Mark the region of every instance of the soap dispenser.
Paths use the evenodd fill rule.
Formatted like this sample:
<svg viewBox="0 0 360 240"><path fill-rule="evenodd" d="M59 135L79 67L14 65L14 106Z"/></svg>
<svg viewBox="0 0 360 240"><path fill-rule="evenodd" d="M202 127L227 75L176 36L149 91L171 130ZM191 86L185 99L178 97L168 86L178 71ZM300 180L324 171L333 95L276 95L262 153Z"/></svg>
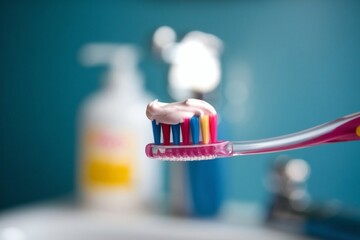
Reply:
<svg viewBox="0 0 360 240"><path fill-rule="evenodd" d="M161 175L159 162L147 159L143 151L145 145L153 139L148 127L148 122L144 115L144 107L152 99L144 90L142 85L143 77L137 66L138 62L138 51L133 45L110 44L87 44L80 50L80 61L85 66L108 65L108 71L105 75L102 88L86 99L81 108L79 118L79 133L78 190L81 201L84 205L94 208L113 211L130 212L141 210L156 206L160 199L160 183Z"/></svg>

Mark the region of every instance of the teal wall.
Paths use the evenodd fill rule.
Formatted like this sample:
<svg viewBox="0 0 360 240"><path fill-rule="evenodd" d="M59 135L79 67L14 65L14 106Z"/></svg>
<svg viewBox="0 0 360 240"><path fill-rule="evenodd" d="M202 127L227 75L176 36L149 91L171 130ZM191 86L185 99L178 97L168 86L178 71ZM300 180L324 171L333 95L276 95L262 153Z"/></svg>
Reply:
<svg viewBox="0 0 360 240"><path fill-rule="evenodd" d="M225 99L225 85L238 65L245 64L251 76L244 120L235 123L231 122L231 116L223 116L229 123L229 138L236 140L269 137L300 130L360 110L360 1L230 1L203 0L193 1L158 0L112 1L91 0L87 1L12 1L0 3L0 208L72 194L74 190L75 159L76 116L80 102L99 87L99 77L104 68L85 69L78 62L77 53L81 46L89 42L122 42L139 44L143 52L141 67L146 77L146 87L164 101L170 100L166 90L166 66L152 55L150 49L150 39L154 30L161 25L170 25L181 35L194 29L215 34L226 43L223 58L223 84L220 88L221 99ZM338 199L352 206L360 207L360 142L353 142L293 151L289 155L306 159L312 168L312 174L308 184L310 192L316 200ZM271 159L279 154L264 155L226 159L227 198L245 201L263 202L267 196L262 183ZM218 109L223 112L226 101Z"/></svg>

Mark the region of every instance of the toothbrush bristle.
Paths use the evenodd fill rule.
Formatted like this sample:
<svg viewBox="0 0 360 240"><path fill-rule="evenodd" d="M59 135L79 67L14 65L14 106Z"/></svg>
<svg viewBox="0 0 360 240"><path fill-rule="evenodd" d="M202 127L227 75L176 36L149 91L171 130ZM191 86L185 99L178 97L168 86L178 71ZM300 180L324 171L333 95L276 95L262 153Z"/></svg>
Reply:
<svg viewBox="0 0 360 240"><path fill-rule="evenodd" d="M180 145L206 144L217 143L217 115L205 115L200 117L194 116L191 118L186 118L182 123L170 125L171 124L157 123L155 119L152 122L152 126L154 141L156 145Z"/></svg>
<svg viewBox="0 0 360 240"><path fill-rule="evenodd" d="M171 125L171 128L173 140L173 144L178 145L180 144L180 124L174 124L176 125Z"/></svg>
<svg viewBox="0 0 360 240"><path fill-rule="evenodd" d="M182 141L183 145L187 145L189 144L190 134L189 135L190 127L190 120L191 119L187 118L181 123L181 127Z"/></svg>
<svg viewBox="0 0 360 240"><path fill-rule="evenodd" d="M161 124L163 136L163 141L164 145L170 145L170 125L168 124Z"/></svg>
<svg viewBox="0 0 360 240"><path fill-rule="evenodd" d="M207 115L205 115L200 117L200 122L202 138L202 143L204 144L208 144L210 142L209 125L209 116Z"/></svg>
<svg viewBox="0 0 360 240"><path fill-rule="evenodd" d="M200 130L199 125L199 117L197 116L193 116L190 120L191 137L193 145L194 144L198 144L199 142L199 134Z"/></svg>
<svg viewBox="0 0 360 240"><path fill-rule="evenodd" d="M152 126L154 141L155 144L160 144L161 134L160 124L157 124L155 120L152 121Z"/></svg>
<svg viewBox="0 0 360 240"><path fill-rule="evenodd" d="M211 143L216 143L217 141L217 115L210 115L209 118L209 123L210 139Z"/></svg>

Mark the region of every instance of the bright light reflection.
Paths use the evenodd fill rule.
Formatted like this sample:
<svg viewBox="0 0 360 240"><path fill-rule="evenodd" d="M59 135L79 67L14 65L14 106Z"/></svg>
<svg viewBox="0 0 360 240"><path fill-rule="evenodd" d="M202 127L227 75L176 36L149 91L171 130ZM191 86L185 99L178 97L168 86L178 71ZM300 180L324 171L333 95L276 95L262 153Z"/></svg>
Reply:
<svg viewBox="0 0 360 240"><path fill-rule="evenodd" d="M300 159L293 159L287 163L285 170L286 175L292 180L296 182L303 182L308 178L310 171L310 169L308 165L304 160Z"/></svg>
<svg viewBox="0 0 360 240"><path fill-rule="evenodd" d="M173 43L176 41L176 35L175 31L171 28L167 26L162 26L156 30L154 34L153 39L155 45L160 48Z"/></svg>
<svg viewBox="0 0 360 240"><path fill-rule="evenodd" d="M175 50L173 57L173 64L170 70L169 76L170 78L170 83L174 89L179 89L194 90L202 93L212 91L218 84L220 80L220 64L219 60L205 44L195 39L191 40L188 40L178 45Z"/></svg>

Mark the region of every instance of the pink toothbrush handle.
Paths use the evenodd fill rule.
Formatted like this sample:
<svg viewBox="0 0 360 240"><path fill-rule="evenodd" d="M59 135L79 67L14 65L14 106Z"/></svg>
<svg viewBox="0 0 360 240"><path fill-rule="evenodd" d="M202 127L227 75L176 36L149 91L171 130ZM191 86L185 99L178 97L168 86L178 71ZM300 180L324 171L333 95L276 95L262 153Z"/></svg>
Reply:
<svg viewBox="0 0 360 240"><path fill-rule="evenodd" d="M274 138L252 141L248 141L232 142L232 156L239 155L256 154L283 151L294 149L309 147L327 143L343 142L348 141L360 140L360 112L358 112L318 126L296 133Z"/></svg>

